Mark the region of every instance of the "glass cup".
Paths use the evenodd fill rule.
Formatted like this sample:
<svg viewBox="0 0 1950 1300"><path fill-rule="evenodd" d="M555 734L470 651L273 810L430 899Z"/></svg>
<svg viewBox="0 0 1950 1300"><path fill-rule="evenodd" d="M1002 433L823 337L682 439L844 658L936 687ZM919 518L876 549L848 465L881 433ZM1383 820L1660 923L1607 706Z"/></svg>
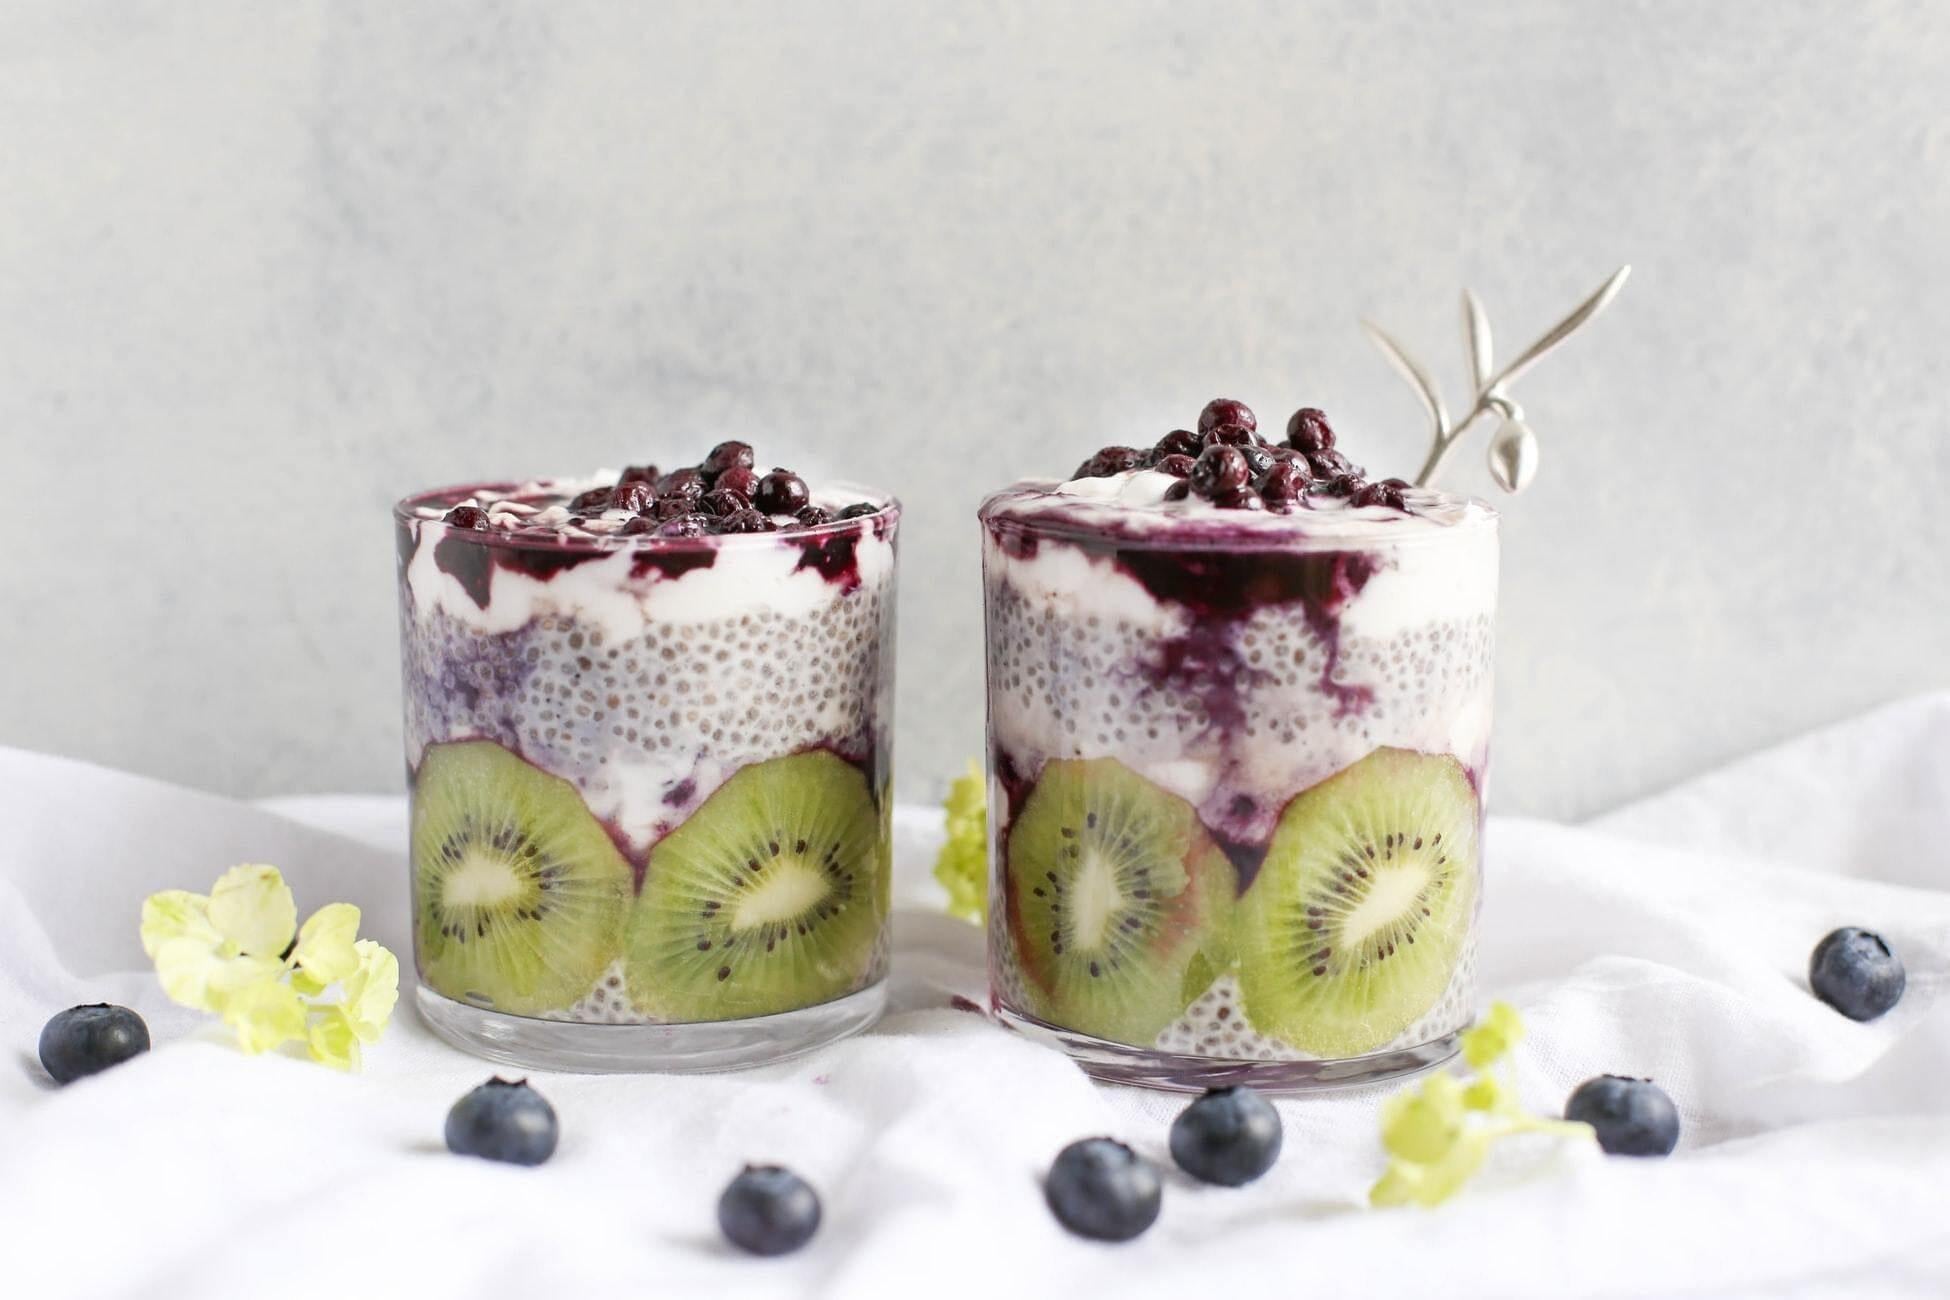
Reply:
<svg viewBox="0 0 1950 1300"><path fill-rule="evenodd" d="M1241 1083L1278 1090L1363 1082L1423 1067L1450 1056L1472 1009L1498 557L1496 515L1482 504L1444 497L1415 512L1349 508L1281 515L1124 513L1086 508L1027 483L983 503L991 834L989 960L994 1006L1008 1024L1055 1043L1100 1078L1182 1090Z"/></svg>
<svg viewBox="0 0 1950 1300"><path fill-rule="evenodd" d="M449 508L471 501L546 499L546 485L477 485L419 493L396 506L406 757L412 800L411 871L419 1013L439 1035L474 1053L527 1066L579 1070L708 1070L765 1062L802 1052L870 1025L884 1007L888 944L897 505L888 495L842 486L846 499L881 506L877 514L786 531L699 537L524 532L502 504L479 529L446 522Z"/></svg>

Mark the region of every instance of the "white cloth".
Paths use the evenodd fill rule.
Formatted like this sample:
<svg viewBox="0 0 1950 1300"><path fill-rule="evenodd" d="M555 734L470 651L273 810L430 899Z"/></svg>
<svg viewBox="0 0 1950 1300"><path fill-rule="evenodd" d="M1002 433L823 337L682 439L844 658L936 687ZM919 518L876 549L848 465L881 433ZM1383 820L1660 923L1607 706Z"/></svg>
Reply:
<svg viewBox="0 0 1950 1300"><path fill-rule="evenodd" d="M1581 828L1497 818L1490 829L1484 991L1516 1000L1532 1030L1517 1063L1526 1100L1552 1111L1579 1080L1605 1071L1655 1076L1685 1120L1681 1150L1668 1161L1613 1159L1556 1139L1518 1138L1461 1197L1436 1211L1364 1209L1364 1191L1381 1169L1375 1110L1386 1088L1282 1101L1286 1155L1271 1175L1244 1190L1204 1188L1168 1171L1162 1219L1144 1239L1114 1248L1068 1238L1043 1207L1038 1177L1069 1139L1114 1133L1167 1165L1165 1130L1183 1098L1094 1085L1064 1059L948 1002L985 993L978 932L939 915L926 873L937 818L903 809L892 1008L877 1030L797 1062L720 1077L534 1076L561 1114L564 1140L552 1163L531 1171L448 1156L440 1139L447 1106L496 1069L435 1042L406 1005L360 1075L345 1076L298 1059L246 1059L202 1018L167 1004L146 972L135 934L139 900L164 886L202 889L233 861L279 863L307 910L331 899L357 901L377 937L406 953L401 800L305 798L255 808L60 759L0 750L0 1066L0 1293L12 1296L828 1296L1376 1296L1941 1295L1949 1288L1950 1082L1950 695L1893 707L1765 753ZM719 1187L748 1159L786 1162L816 1183L827 1217L809 1249L774 1262L737 1257L717 1239L713 1212ZM1810 997L1804 982L1808 950L1831 927L1852 922L1883 932L1908 964L1908 995L1881 1023L1854 1025ZM95 999L133 1004L151 1023L157 1050L103 1075L57 1090L33 1062L40 1024L57 1009Z"/></svg>

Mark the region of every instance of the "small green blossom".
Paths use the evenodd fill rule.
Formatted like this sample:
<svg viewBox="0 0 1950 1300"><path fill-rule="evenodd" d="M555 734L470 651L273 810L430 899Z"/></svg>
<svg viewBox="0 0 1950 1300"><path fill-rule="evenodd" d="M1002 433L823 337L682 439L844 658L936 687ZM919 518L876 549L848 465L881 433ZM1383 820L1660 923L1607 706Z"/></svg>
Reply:
<svg viewBox="0 0 1950 1300"><path fill-rule="evenodd" d="M978 765L971 759L966 774L954 781L944 802L946 838L934 868L934 877L949 892L948 913L978 924L985 923L987 907L987 808L985 783Z"/></svg>
<svg viewBox="0 0 1950 1300"><path fill-rule="evenodd" d="M1510 1082L1491 1070L1506 1058L1523 1036L1522 1020L1512 1005L1500 1002L1493 1005L1481 1023L1462 1035L1462 1057L1477 1074L1466 1083L1448 1071L1431 1074L1420 1086L1397 1094L1383 1104L1381 1116L1382 1145L1390 1158L1386 1171L1370 1192L1370 1203L1378 1207L1407 1205L1436 1206L1455 1194L1480 1168L1493 1141L1520 1133L1544 1132L1592 1139L1590 1126L1536 1117L1523 1111Z"/></svg>
<svg viewBox="0 0 1950 1300"><path fill-rule="evenodd" d="M298 927L295 900L276 867L249 863L224 873L207 897L178 890L160 892L144 902L140 936L166 994L179 1004L219 1015L236 1034L242 1049L253 1054L274 1050L290 1042L305 1042L315 1060L349 1070L358 1064L360 1044L377 1041L398 999L398 962L392 954L374 941L357 939L360 909L345 903L327 904ZM334 985L342 992L336 1003L321 1000Z"/></svg>

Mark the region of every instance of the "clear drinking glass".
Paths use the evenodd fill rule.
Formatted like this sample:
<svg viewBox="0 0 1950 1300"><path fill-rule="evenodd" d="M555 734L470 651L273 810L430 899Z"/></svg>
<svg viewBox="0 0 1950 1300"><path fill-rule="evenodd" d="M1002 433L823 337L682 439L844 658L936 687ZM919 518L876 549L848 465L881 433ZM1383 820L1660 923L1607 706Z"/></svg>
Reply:
<svg viewBox="0 0 1950 1300"><path fill-rule="evenodd" d="M1102 1078L1185 1090L1234 1083L1288 1089L1365 1081L1421 1067L1449 1056L1472 1008L1498 555L1495 512L1454 498L1432 509L1127 517L1077 508L1022 484L983 503L991 833L990 966L994 1004L1009 1024L1052 1041Z"/></svg>
<svg viewBox="0 0 1950 1300"><path fill-rule="evenodd" d="M446 521L452 506L477 499L524 500L516 485L494 483L419 493L396 506L418 1009L438 1034L478 1054L540 1068L711 1070L779 1059L866 1027L884 1006L889 885L897 503L884 494L843 486L844 499L881 507L876 514L783 531L706 537L530 535L502 521L469 529Z"/></svg>

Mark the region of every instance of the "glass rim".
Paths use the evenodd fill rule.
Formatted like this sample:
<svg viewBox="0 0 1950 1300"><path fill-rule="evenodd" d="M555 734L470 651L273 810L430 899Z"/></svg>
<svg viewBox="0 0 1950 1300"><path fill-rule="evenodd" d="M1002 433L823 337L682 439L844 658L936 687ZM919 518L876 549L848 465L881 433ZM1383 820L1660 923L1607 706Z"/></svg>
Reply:
<svg viewBox="0 0 1950 1300"><path fill-rule="evenodd" d="M1432 546L1500 531L1500 512L1481 498L1456 496L1455 500L1472 509L1465 517L1441 523L1411 515L1365 518L1333 531L1307 531L1302 513L1283 514L1253 513L1240 520L1228 520L1224 514L1195 516L1217 522L1202 527L1149 529L1066 519L1053 512L1036 514L1010 513L1005 499L1023 485L1019 484L986 495L975 512L985 529L1048 537L1103 549L1171 551L1242 552L1358 551L1390 547ZM1159 512L1130 510L1133 519L1157 518ZM1281 525L1261 520L1294 521L1292 526Z"/></svg>

